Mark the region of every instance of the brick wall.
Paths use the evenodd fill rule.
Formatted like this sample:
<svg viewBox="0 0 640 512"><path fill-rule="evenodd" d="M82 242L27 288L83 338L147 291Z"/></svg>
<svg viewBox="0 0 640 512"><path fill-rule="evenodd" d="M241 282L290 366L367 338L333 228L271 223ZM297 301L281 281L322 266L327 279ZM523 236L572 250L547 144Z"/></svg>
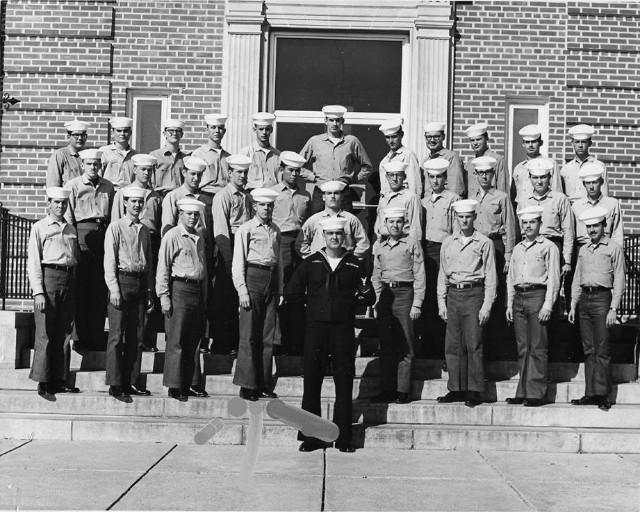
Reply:
<svg viewBox="0 0 640 512"><path fill-rule="evenodd" d="M66 135L62 124L75 117L91 123L87 147L100 146L109 143L109 116L128 115L127 89L161 88L170 90L171 114L187 122L183 146L190 150L203 142L202 112L219 110L222 70L224 0L187 1L115 0L37 0L29 1L7 0L6 7L3 90L22 100L2 116L2 152L0 156L0 201L14 213L31 218L40 217L44 211L42 191L45 181L47 160L53 149L66 144Z"/></svg>
<svg viewBox="0 0 640 512"><path fill-rule="evenodd" d="M566 132L571 125L582 122L594 125L597 131L591 151L607 164L612 194L621 200L627 233L640 233L640 190L638 148L638 113L640 102L638 95L637 76L640 66L640 4L621 4L590 2L495 2L463 2L456 5L458 39L456 44L453 116L453 147L467 157L473 156L462 131L470 124L483 120L491 124L492 147L502 152L505 144L504 134L506 126L506 97L520 95L549 96L550 131L548 144L549 156L562 163L574 157Z"/></svg>

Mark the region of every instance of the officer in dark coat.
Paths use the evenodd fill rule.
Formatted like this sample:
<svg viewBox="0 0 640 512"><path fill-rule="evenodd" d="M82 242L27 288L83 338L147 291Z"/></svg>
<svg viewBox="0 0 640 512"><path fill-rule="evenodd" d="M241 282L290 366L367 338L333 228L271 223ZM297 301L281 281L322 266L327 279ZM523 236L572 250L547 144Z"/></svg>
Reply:
<svg viewBox="0 0 640 512"><path fill-rule="evenodd" d="M333 420L339 428L340 433L335 445L341 452L354 452L351 441L352 407L352 388L355 371L355 350L354 325L356 304L371 305L375 302L375 293L368 282L362 263L351 253L343 248L345 218L335 216L322 220L319 224L323 230L326 246L309 257L296 270L285 289L285 299L289 301L302 300L306 294L307 310L307 320L304 351L304 387L302 409L321 416L321 389L328 357L332 358L336 397ZM299 451L312 451L322 447L321 442L316 438L306 436L299 431L298 439L303 440Z"/></svg>

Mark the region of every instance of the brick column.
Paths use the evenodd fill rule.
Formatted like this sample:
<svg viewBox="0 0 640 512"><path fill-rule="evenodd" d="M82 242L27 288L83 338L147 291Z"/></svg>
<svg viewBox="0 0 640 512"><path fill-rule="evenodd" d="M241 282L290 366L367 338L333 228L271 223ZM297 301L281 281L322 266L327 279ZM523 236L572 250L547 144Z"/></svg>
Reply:
<svg viewBox="0 0 640 512"><path fill-rule="evenodd" d="M229 3L226 15L227 29L227 39L225 59L225 72L223 78L223 87L222 110L229 115L225 145L229 151L234 152L249 143L251 135L250 122L251 115L260 109L262 86L262 61L264 16L262 12L263 6L261 1L251 0L236 0Z"/></svg>

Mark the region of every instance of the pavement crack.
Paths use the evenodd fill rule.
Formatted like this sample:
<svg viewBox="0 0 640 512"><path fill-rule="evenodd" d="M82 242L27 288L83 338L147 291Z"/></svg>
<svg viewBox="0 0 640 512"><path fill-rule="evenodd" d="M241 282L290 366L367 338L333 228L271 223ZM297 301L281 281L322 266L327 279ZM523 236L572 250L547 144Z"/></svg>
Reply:
<svg viewBox="0 0 640 512"><path fill-rule="evenodd" d="M139 482L152 470L165 458L178 446L175 444L165 453L153 464L145 471L108 507L107 506L106 510L110 510L129 493L134 486Z"/></svg>
<svg viewBox="0 0 640 512"><path fill-rule="evenodd" d="M515 486L507 477L507 476L500 471L497 466L493 464L491 460L484 456L482 452L479 451L477 452L484 461L499 475L512 490L523 502L530 510L535 511L537 510L527 499Z"/></svg>
<svg viewBox="0 0 640 512"><path fill-rule="evenodd" d="M321 512L325 511L325 506L326 484L326 449L323 449L323 473L322 486L321 507Z"/></svg>
<svg viewBox="0 0 640 512"><path fill-rule="evenodd" d="M0 452L0 457L1 457L10 453L32 442L33 438L33 433L32 436L27 440L23 443L8 450L1 453Z"/></svg>

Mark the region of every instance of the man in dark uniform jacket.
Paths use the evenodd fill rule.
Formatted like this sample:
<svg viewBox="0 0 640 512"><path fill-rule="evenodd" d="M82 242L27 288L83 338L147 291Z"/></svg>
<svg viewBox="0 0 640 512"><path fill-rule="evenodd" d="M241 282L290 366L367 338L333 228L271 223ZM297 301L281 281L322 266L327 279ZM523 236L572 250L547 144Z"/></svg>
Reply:
<svg viewBox="0 0 640 512"><path fill-rule="evenodd" d="M358 258L342 247L345 235L344 228L347 219L340 217L332 217L320 222L320 226L323 230L326 246L309 257L297 268L284 291L285 299L289 301L302 300L306 293L307 311L307 320L304 351L304 387L302 409L321 416L321 389L328 356L332 357L336 397L333 420L340 432L335 445L341 452L354 452L351 441L352 407L352 388L355 371L355 350L354 325L356 304L371 305L375 302L375 293L367 281L365 270ZM313 451L323 446L317 438L309 437L299 432L298 439L303 441L299 451Z"/></svg>

